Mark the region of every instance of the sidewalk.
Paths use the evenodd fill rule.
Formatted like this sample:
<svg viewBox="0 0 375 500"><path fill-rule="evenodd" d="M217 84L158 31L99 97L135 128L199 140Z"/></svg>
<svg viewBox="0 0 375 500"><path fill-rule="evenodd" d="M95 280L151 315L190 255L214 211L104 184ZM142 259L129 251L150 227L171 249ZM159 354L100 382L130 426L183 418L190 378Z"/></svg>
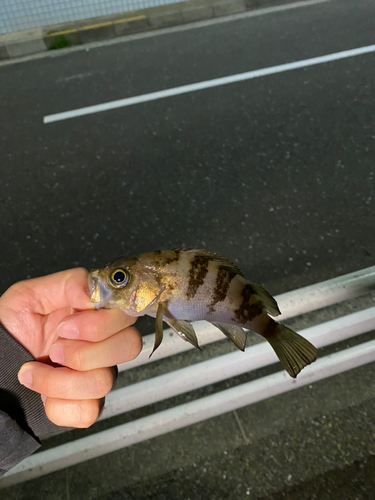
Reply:
<svg viewBox="0 0 375 500"><path fill-rule="evenodd" d="M290 3L286 0L188 0L183 2L155 7L122 14L92 18L85 21L79 21L46 27L37 28L0 35L0 60L11 59L49 50L65 48L72 46L85 44L96 41L106 40L137 33L223 16L239 13L263 7L270 7Z"/></svg>

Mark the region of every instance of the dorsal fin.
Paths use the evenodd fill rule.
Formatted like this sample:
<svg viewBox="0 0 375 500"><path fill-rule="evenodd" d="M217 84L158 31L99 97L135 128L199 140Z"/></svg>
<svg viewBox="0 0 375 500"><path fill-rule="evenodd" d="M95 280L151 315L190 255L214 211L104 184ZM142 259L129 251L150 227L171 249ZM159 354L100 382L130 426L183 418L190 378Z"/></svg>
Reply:
<svg viewBox="0 0 375 500"><path fill-rule="evenodd" d="M276 301L263 287L254 283L250 283L253 288L256 295L260 300L264 306L267 312L268 313L272 316L277 316L281 314Z"/></svg>

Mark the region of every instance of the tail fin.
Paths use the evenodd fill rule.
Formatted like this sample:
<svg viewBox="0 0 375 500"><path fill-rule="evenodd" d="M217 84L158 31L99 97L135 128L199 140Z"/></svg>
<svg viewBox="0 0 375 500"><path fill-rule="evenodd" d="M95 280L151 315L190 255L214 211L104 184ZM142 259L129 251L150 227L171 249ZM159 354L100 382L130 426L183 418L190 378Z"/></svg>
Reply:
<svg viewBox="0 0 375 500"><path fill-rule="evenodd" d="M272 335L266 337L266 339L271 345L278 357L283 367L291 377L296 378L296 377L304 367L315 361L317 357L317 349L307 340L286 326L276 322L275 322L275 327Z"/></svg>

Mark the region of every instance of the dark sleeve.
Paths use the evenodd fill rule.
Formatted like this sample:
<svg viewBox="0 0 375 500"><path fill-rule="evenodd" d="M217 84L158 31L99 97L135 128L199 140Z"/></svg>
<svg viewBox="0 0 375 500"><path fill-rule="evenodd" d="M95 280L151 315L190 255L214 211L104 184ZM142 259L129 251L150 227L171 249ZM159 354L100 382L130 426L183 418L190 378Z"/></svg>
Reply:
<svg viewBox="0 0 375 500"><path fill-rule="evenodd" d="M16 421L11 418L7 413L0 411L0 477L1 477L12 468L25 458L30 455L40 447L39 441L37 440L19 426Z"/></svg>
<svg viewBox="0 0 375 500"><path fill-rule="evenodd" d="M0 324L0 477L7 471L40 447L39 438L44 438L60 432L63 428L56 426L50 422L45 413L43 404L40 395L20 384L17 377L18 371L24 363L35 360L27 350L19 343Z"/></svg>

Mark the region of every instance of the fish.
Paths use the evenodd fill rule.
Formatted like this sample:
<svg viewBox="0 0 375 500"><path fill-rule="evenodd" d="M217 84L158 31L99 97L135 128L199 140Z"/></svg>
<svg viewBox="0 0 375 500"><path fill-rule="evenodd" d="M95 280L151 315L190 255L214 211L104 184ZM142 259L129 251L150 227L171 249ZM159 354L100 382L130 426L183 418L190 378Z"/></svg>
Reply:
<svg viewBox="0 0 375 500"><path fill-rule="evenodd" d="M283 367L291 377L296 378L302 369L316 360L318 351L309 341L291 329L273 319L281 314L276 301L264 288L248 279L235 263L218 254L202 249L174 249L154 251L127 258L121 257L99 269L92 269L88 277L89 296L96 308L119 308L127 314L136 317L147 315L156 318L154 347L150 357L163 341L163 321L184 340L199 348L197 337L191 321L204 320L212 324L233 342L238 349L244 351L246 342L246 330L250 330L260 335L269 342L279 359Z"/></svg>

